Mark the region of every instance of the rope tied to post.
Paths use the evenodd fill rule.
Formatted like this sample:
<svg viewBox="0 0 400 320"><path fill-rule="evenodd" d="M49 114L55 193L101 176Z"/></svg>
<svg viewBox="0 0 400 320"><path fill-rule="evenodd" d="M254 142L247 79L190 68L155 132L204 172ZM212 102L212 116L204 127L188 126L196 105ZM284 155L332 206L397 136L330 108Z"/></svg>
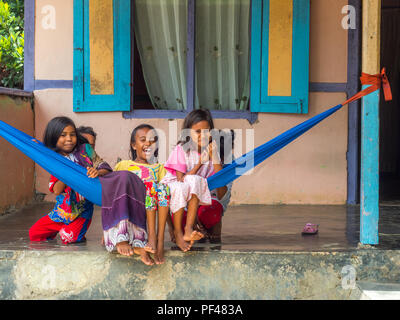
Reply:
<svg viewBox="0 0 400 320"><path fill-rule="evenodd" d="M380 74L371 75L366 73L362 73L360 80L362 85L370 85L370 86L359 92L349 99L341 104L344 105L350 103L359 99L383 87L383 90L385 101L392 101L392 94L390 85L389 81L387 77L385 68L383 68Z"/></svg>

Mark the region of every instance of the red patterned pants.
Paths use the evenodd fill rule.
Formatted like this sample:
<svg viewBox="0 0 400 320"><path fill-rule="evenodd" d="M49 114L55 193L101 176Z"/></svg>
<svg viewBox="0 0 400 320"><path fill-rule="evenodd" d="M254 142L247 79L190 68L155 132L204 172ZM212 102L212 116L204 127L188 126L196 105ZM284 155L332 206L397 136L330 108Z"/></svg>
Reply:
<svg viewBox="0 0 400 320"><path fill-rule="evenodd" d="M29 232L29 236L31 241L44 241L54 239L59 232L63 244L73 243L80 242L85 240L85 235L91 223L91 219L87 219L80 217L77 218L72 222L68 225L60 222L55 222L47 215L40 219L30 228Z"/></svg>

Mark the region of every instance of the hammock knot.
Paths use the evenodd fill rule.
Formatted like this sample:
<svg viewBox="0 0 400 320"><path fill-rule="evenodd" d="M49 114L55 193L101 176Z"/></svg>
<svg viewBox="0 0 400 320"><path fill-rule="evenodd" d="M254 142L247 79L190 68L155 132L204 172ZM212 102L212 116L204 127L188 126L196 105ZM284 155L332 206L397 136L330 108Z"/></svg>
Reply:
<svg viewBox="0 0 400 320"><path fill-rule="evenodd" d="M385 99L385 101L391 101L392 99L392 94L390 84L386 74L386 70L384 67L381 72L381 73L373 75L362 73L362 75L360 78L362 86L363 85L371 85L368 89L368 93L370 93L381 88L382 86Z"/></svg>
<svg viewBox="0 0 400 320"><path fill-rule="evenodd" d="M359 99L375 91L380 89L382 86L384 95L385 101L392 101L392 94L390 85L389 81L387 77L385 68L383 68L380 74L371 75L366 73L362 73L360 80L362 85L368 85L370 86L354 95L343 103L341 104L344 105L350 103Z"/></svg>

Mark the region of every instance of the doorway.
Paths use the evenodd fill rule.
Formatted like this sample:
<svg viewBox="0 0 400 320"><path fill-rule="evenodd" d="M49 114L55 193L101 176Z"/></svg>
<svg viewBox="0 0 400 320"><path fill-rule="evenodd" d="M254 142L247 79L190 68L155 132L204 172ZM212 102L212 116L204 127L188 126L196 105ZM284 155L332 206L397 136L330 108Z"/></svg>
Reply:
<svg viewBox="0 0 400 320"><path fill-rule="evenodd" d="M400 93L400 1L396 0L383 0L382 5L381 28L381 67L386 67L388 77L391 85L393 96L393 100L388 102L384 101L383 95L381 95L380 104L380 156L379 160L380 182L380 201L400 202Z"/></svg>

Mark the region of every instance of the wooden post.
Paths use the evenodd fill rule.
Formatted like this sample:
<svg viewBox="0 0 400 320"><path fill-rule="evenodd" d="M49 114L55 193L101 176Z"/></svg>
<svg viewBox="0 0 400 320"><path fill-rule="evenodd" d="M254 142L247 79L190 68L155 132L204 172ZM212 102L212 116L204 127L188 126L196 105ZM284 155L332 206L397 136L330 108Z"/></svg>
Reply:
<svg viewBox="0 0 400 320"><path fill-rule="evenodd" d="M363 244L378 244L379 240L378 233L379 209L379 90L362 99L361 124L361 161L360 212L361 216L360 227L360 242ZM381 0L363 0L363 10L362 63L362 71L371 74L376 74L380 72L380 33L381 11Z"/></svg>

